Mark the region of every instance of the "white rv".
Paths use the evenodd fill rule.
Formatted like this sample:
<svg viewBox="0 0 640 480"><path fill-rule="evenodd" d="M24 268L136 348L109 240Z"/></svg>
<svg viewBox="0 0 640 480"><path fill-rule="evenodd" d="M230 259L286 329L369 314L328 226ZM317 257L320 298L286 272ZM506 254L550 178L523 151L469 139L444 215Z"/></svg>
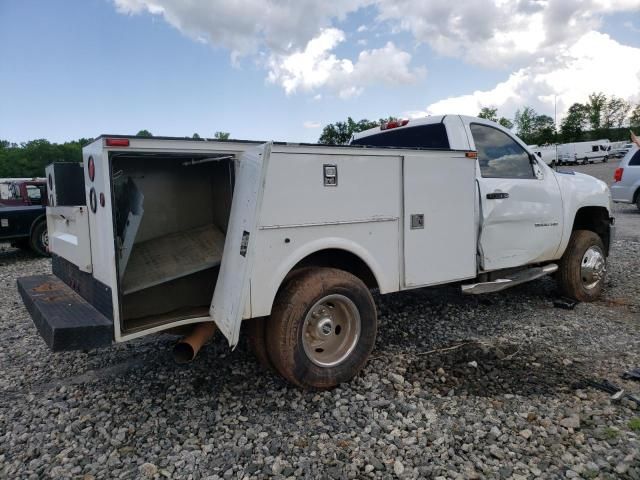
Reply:
<svg viewBox="0 0 640 480"><path fill-rule="evenodd" d="M594 141L578 142L562 144L558 146L558 159L560 164L585 164L600 160L606 163L611 153L611 146L608 139Z"/></svg>
<svg viewBox="0 0 640 480"><path fill-rule="evenodd" d="M557 153L558 147L557 145L544 145L540 146L536 145L530 145L529 148L532 152L544 161L547 165L554 166L558 163Z"/></svg>
<svg viewBox="0 0 640 480"><path fill-rule="evenodd" d="M555 272L561 293L583 301L595 300L602 290L614 223L609 191L605 183L584 174L554 172L507 129L484 119L450 115L390 123L356 135L351 146L101 136L83 149L84 179L72 185L59 179L55 167L48 170L50 205L47 212L53 274L19 278L19 291L42 337L54 351L95 348L161 332L188 331L175 347L176 360L189 361L218 328L233 347L243 332L260 361L302 388L325 389L349 380L361 370L374 346L378 327L376 308L370 289L377 289L381 294L450 283L460 284L465 294L495 292ZM78 205L63 200L72 189L79 189L86 204Z"/></svg>

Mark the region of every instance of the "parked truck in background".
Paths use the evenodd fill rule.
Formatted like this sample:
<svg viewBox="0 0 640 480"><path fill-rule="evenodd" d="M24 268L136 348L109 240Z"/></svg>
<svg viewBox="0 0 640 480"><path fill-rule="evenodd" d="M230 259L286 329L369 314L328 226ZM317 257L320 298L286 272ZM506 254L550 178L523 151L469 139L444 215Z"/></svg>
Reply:
<svg viewBox="0 0 640 480"><path fill-rule="evenodd" d="M0 241L6 241L19 248L30 249L40 255L47 255L48 240L45 210L47 204L46 181L40 178L31 178L29 179L0 179Z"/></svg>
<svg viewBox="0 0 640 480"><path fill-rule="evenodd" d="M217 327L233 347L244 333L260 361L300 388L325 389L349 380L361 370L374 346L378 325L371 288L382 294L451 283L467 294L494 292L555 272L560 294L582 301L596 300L602 291L614 229L611 196L605 183L584 174L554 172L508 130L488 120L456 115L390 122L354 136L350 146L101 136L83 149L83 178L74 186L60 187L55 171L51 171L51 204L47 212L54 274L19 278L19 291L42 337L54 351L95 348L165 331L190 328L190 333L175 345L176 360L191 360ZM61 194L74 187L85 193L86 202L78 205L61 199Z"/></svg>

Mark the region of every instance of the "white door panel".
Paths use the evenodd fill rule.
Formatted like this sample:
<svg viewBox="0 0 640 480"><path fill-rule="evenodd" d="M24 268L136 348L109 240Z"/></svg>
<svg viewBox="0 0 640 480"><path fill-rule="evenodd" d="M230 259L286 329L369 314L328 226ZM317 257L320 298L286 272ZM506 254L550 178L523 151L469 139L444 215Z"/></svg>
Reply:
<svg viewBox="0 0 640 480"><path fill-rule="evenodd" d="M89 232L89 214L87 206L65 206L61 207L47 207L47 228L49 239L49 246L51 251L77 266L81 271L91 273L92 269L91 242Z"/></svg>
<svg viewBox="0 0 640 480"><path fill-rule="evenodd" d="M552 259L562 239L562 201L558 184L554 176L547 166L537 161L531 153L505 129L475 119L469 126L478 155L478 183L481 210L480 241L481 267L486 271L515 267Z"/></svg>
<svg viewBox="0 0 640 480"><path fill-rule="evenodd" d="M478 180L479 184L482 220L480 246L482 257L482 266L484 270L493 270L518 266L551 259L556 251L561 240L562 230L562 203L558 186L551 174L540 180L482 178ZM508 198L487 198L487 194L508 194Z"/></svg>
<svg viewBox="0 0 640 480"><path fill-rule="evenodd" d="M414 287L473 277L476 275L475 168L475 160L466 157L463 153L443 153L439 155L405 156L403 169L404 187L404 281L406 287ZM415 222L412 226L412 215Z"/></svg>
<svg viewBox="0 0 640 480"><path fill-rule="evenodd" d="M264 183L271 147L269 143L243 152L236 164L236 176L229 222L225 240L222 260L214 294L210 309L210 315L231 346L235 346L238 341L240 326L249 291L249 281L253 264L255 236L258 214L262 201Z"/></svg>

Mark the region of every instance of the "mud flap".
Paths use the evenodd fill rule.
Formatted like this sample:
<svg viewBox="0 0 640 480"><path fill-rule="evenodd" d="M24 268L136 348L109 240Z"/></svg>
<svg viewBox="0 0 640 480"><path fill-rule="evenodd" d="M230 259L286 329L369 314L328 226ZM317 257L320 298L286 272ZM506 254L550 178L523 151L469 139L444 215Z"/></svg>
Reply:
<svg viewBox="0 0 640 480"><path fill-rule="evenodd" d="M253 263L255 234L264 189L264 185L271 148L271 143L267 143L241 153L236 169L236 179L229 222L220 270L210 309L210 315L232 346L237 345L243 312L249 291L249 281Z"/></svg>

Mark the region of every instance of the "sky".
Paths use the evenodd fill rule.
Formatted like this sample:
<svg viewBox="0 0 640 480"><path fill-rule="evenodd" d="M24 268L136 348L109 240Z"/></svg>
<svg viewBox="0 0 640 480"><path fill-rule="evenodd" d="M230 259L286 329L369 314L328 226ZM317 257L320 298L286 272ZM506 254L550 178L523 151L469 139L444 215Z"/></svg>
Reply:
<svg viewBox="0 0 640 480"><path fill-rule="evenodd" d="M454 113L474 115L484 106L498 108L498 114L511 118L517 109L527 105L553 117L557 107L559 121L570 104L585 101L589 93L598 91L640 103L640 0L395 0L38 0L0 0L0 137L17 143L41 137L57 142L108 133L133 134L144 128L156 135L212 137L215 131L228 131L234 139L316 142L324 125L347 118L418 117L433 114Z"/></svg>

